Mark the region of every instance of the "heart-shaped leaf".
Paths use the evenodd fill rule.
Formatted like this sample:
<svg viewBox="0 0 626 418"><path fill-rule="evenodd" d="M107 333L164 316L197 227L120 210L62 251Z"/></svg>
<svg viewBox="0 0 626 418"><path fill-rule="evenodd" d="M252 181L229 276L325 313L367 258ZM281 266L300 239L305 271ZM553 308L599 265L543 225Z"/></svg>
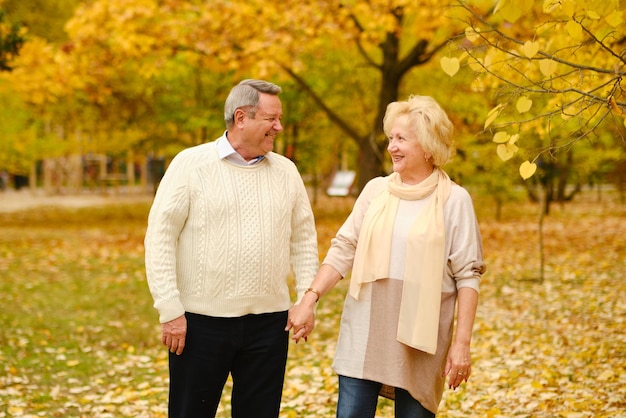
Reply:
<svg viewBox="0 0 626 418"><path fill-rule="evenodd" d="M537 167L537 165L526 160L521 164L519 168L519 172L522 178L525 180L531 177L535 174Z"/></svg>
<svg viewBox="0 0 626 418"><path fill-rule="evenodd" d="M539 44L540 43L531 41L526 41L522 48L522 51L526 57L531 58L536 55L539 50Z"/></svg>
<svg viewBox="0 0 626 418"><path fill-rule="evenodd" d="M583 33L581 25L577 22L573 20L570 20L566 25L566 29L569 35L575 40L582 40L583 38Z"/></svg>
<svg viewBox="0 0 626 418"><path fill-rule="evenodd" d="M516 145L508 143L506 144L499 144L496 149L497 153L498 156L504 161L506 161L513 157L518 150L519 149Z"/></svg>
<svg viewBox="0 0 626 418"><path fill-rule="evenodd" d="M527 112L532 106L532 100L525 96L523 96L518 99L516 106L517 109L520 114L523 113Z"/></svg>
<svg viewBox="0 0 626 418"><path fill-rule="evenodd" d="M440 61L441 66L444 72L450 76L454 76L458 71L460 67L460 63L458 58L453 57L453 58L446 57L442 57Z"/></svg>
<svg viewBox="0 0 626 418"><path fill-rule="evenodd" d="M547 77L551 76L555 72L557 67L557 63L553 60L549 59L543 59L545 60L541 60L539 64L540 70L543 75Z"/></svg>
<svg viewBox="0 0 626 418"><path fill-rule="evenodd" d="M507 132L503 131L498 131L494 136L492 140L495 143L501 144L509 142L510 136Z"/></svg>
<svg viewBox="0 0 626 418"><path fill-rule="evenodd" d="M472 43L474 43L478 40L480 39L480 29L476 29L472 27L467 27L465 30L465 35L468 40Z"/></svg>

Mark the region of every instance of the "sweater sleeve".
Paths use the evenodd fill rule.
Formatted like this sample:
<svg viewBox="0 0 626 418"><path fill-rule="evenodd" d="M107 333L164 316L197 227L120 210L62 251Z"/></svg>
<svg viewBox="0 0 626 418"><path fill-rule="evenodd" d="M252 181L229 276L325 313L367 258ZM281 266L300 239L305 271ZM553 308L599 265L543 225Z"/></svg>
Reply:
<svg viewBox="0 0 626 418"><path fill-rule="evenodd" d="M468 192L460 186L454 186L452 192L446 212L447 223L446 228L447 239L450 243L447 267L449 275L455 280L457 289L468 287L479 291L479 283L482 275L486 269L483 257L482 240L479 229L471 198Z"/></svg>
<svg viewBox="0 0 626 418"><path fill-rule="evenodd" d="M296 284L297 300L299 301L310 286L317 271L319 266L319 262L317 236L314 218L309 198L304 183L294 165L292 174L295 187L295 200L292 212L291 226L290 249L291 266L295 276Z"/></svg>
<svg viewBox="0 0 626 418"><path fill-rule="evenodd" d="M145 262L148 285L154 301L154 306L159 313L160 323L168 322L184 314L184 310L177 287L176 256L176 249L180 233L187 219L189 205L188 186L188 175L189 165L184 152L174 158L167 170L160 184L148 217L148 224L144 242L145 250Z"/></svg>

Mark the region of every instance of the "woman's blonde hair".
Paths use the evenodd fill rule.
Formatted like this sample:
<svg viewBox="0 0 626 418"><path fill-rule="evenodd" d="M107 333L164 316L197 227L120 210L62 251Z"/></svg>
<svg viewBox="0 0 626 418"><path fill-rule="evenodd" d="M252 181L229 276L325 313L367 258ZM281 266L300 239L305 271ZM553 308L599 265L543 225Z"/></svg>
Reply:
<svg viewBox="0 0 626 418"><path fill-rule="evenodd" d="M432 155L434 165L440 167L447 163L454 153L452 135L453 137L454 128L446 113L432 97L416 95L411 95L408 100L404 101L393 102L388 105L383 121L383 128L386 135L390 138L390 132L394 122L398 116L407 115L410 126L414 131L420 144L425 152Z"/></svg>

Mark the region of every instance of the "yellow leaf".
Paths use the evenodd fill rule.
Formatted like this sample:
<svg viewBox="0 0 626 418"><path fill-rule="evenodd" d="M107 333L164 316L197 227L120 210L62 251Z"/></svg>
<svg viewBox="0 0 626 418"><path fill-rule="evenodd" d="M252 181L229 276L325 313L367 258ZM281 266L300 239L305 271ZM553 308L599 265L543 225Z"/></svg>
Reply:
<svg viewBox="0 0 626 418"><path fill-rule="evenodd" d="M517 21L521 16L525 14L531 9L533 4L533 0L499 0L494 10L494 14L499 14L505 19L509 22L513 23Z"/></svg>
<svg viewBox="0 0 626 418"><path fill-rule="evenodd" d="M485 71L484 68L482 59L478 59L474 58L469 60L468 61L470 67L473 71L481 73Z"/></svg>
<svg viewBox="0 0 626 418"><path fill-rule="evenodd" d="M487 418L493 418L499 416L501 416L502 412L501 408L493 407L486 412L487 416Z"/></svg>
<svg viewBox="0 0 626 418"><path fill-rule="evenodd" d="M10 405L8 408L8 411L11 416L22 416L24 413L24 408L17 406Z"/></svg>
<svg viewBox="0 0 626 418"><path fill-rule="evenodd" d="M473 43L480 39L480 34L479 36L480 29L476 29L472 27L467 27L465 30L465 35L468 40L472 43Z"/></svg>
<svg viewBox="0 0 626 418"><path fill-rule="evenodd" d="M522 178L525 180L531 177L535 174L537 167L537 165L526 160L521 164L519 168L519 172Z"/></svg>
<svg viewBox="0 0 626 418"><path fill-rule="evenodd" d="M544 2L543 9L544 13L550 14L558 9L560 5L560 1L558 0L545 0Z"/></svg>
<svg viewBox="0 0 626 418"><path fill-rule="evenodd" d="M583 38L583 34L581 25L573 20L570 20L566 25L566 29L568 33L573 39L578 40L582 40Z"/></svg>
<svg viewBox="0 0 626 418"><path fill-rule="evenodd" d="M556 71L557 63L553 60L549 59L545 59L540 61L539 66L540 66L540 70L544 76L548 77L552 75Z"/></svg>
<svg viewBox="0 0 626 418"><path fill-rule="evenodd" d="M620 108L615 100L614 96L610 96L608 102L611 109L616 115L620 115L624 114L624 111Z"/></svg>
<svg viewBox="0 0 626 418"><path fill-rule="evenodd" d="M517 102L516 107L519 113L524 113L530 110L531 107L533 102L528 97L524 96L523 96L519 98Z"/></svg>
<svg viewBox="0 0 626 418"><path fill-rule="evenodd" d="M504 106L504 104L500 104L495 107L489 111L488 116L486 120L484 125L484 129L486 129L499 115Z"/></svg>
<svg viewBox="0 0 626 418"><path fill-rule="evenodd" d="M495 143L501 144L509 142L510 136L507 132L503 131L498 131L494 136L492 140Z"/></svg>
<svg viewBox="0 0 626 418"><path fill-rule="evenodd" d="M66 362L66 365L69 367L73 367L79 364L79 361L77 360L70 360Z"/></svg>
<svg viewBox="0 0 626 418"><path fill-rule="evenodd" d="M526 41L522 48L522 51L526 57L531 58L536 55L539 50L539 44L540 43L531 41Z"/></svg>
<svg viewBox="0 0 626 418"><path fill-rule="evenodd" d="M610 379L614 376L614 372L612 370L608 369L609 370L606 370L597 377L597 380L601 381L605 381Z"/></svg>
<svg viewBox="0 0 626 418"><path fill-rule="evenodd" d="M519 149L516 145L509 143L505 143L507 144L499 144L496 149L497 155L503 160L501 161L506 161L513 157L515 154Z"/></svg>
<svg viewBox="0 0 626 418"><path fill-rule="evenodd" d="M624 23L622 16L622 12L618 10L615 10L615 11L606 17L605 19L608 24L613 27L616 28L620 26Z"/></svg>
<svg viewBox="0 0 626 418"><path fill-rule="evenodd" d="M490 116L496 113L500 113L504 106L504 104L499 104L493 108L488 112L488 116Z"/></svg>
<svg viewBox="0 0 626 418"><path fill-rule="evenodd" d="M534 389L543 389L543 385L539 382L537 381L533 381L532 380L531 385Z"/></svg>
<svg viewBox="0 0 626 418"><path fill-rule="evenodd" d="M596 12L592 10L587 10L586 12L586 16L591 19L594 20L600 20L601 16Z"/></svg>
<svg viewBox="0 0 626 418"><path fill-rule="evenodd" d="M460 67L460 63L458 58L453 57L453 58L446 57L442 57L440 61L441 66L444 72L450 76L454 76L458 71Z"/></svg>

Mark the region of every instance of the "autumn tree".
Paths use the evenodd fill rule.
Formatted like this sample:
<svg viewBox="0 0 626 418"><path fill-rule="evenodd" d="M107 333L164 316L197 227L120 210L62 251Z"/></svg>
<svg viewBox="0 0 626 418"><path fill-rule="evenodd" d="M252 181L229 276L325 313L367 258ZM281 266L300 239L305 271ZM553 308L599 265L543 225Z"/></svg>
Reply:
<svg viewBox="0 0 626 418"><path fill-rule="evenodd" d="M587 150L588 159L601 166L624 159L624 136L624 123L626 103L622 84L626 62L624 12L619 1L604 1L546 0L542 2L499 0L494 5L459 1L460 19L466 24L465 35L457 41L458 54L441 58L441 66L448 75L455 76L462 64L475 71L474 90L489 94L495 104L485 116L483 131L496 145L496 154L504 161L522 159L518 172L524 180L533 177L538 180L542 205L538 220L539 225L540 281L544 276L543 220L554 194L554 183L562 194L574 170L574 152L591 144L593 149ZM603 169L591 168L597 172Z"/></svg>
<svg viewBox="0 0 626 418"><path fill-rule="evenodd" d="M539 166L541 180L551 187L553 179L558 183L560 198L565 198L563 186L565 171L575 169L570 163L576 149L592 148L585 156L596 154L593 159L599 173L624 158L626 99L623 82L626 59L626 29L624 11L619 1L604 1L546 0L542 2L499 0L493 9L478 2L458 2L464 14L458 18L466 24L465 36L457 40L458 53L440 59L443 70L453 77L462 65L477 73L473 84L475 91L489 94L495 105L485 116L484 132L492 137L498 156L503 160L522 161L518 170L523 179L531 178Z"/></svg>
<svg viewBox="0 0 626 418"><path fill-rule="evenodd" d="M197 64L217 74L255 74L280 79L288 75L308 97L341 131L341 135L357 143L359 151L358 162L361 186L373 176L384 173L385 140L382 131L382 120L387 104L401 98L403 80L411 70L428 62L444 45L455 28L446 18L447 2L365 1L314 0L281 2L280 6L254 0L214 1L209 8L204 1L166 2L158 3L146 0L121 8L109 2L96 2L84 7L74 18L69 27L77 47L85 40L85 45L94 45L89 39L100 35L88 35L89 28L102 30L101 26L90 26L90 19L94 18L109 29L102 34L108 38L97 41L96 45L109 45L117 58L132 51L143 56L177 56L190 61L190 53L197 54ZM98 18L106 12L108 21ZM81 49L86 54L97 59L94 54Z"/></svg>
<svg viewBox="0 0 626 418"><path fill-rule="evenodd" d="M385 174L385 151L386 143L382 129L382 120L388 103L404 98L403 83L412 70L429 62L446 43L449 37L458 29L446 16L448 2L432 1L375 0L366 1L311 0L304 2L294 2L286 16L260 4L252 10L261 13L262 19L269 19L259 35L274 52L271 57L272 61L292 77L342 133L356 143L359 151L358 160L359 189L374 176ZM339 94L343 100L332 101Z"/></svg>
<svg viewBox="0 0 626 418"><path fill-rule="evenodd" d="M11 69L10 63L12 60L18 53L24 42L24 33L20 25L16 23L10 23L6 18L6 13L2 6L2 2L0 2L0 71L10 71Z"/></svg>
<svg viewBox="0 0 626 418"><path fill-rule="evenodd" d="M297 97L316 106L289 121L300 137L299 143L317 142L318 147L345 154L350 148L348 142L356 144L360 187L372 177L385 173L385 140L382 130L382 120L387 104L415 92L406 90L408 73L430 62L454 32L461 30L446 15L449 3L392 1L286 0L279 7L255 0L214 1L209 8L204 0L172 1L136 0L131 2L111 0L84 3L66 25L68 39L55 54L59 70L46 70L46 66L23 65L21 74L31 98L43 96L55 98L61 119L73 121L75 128L65 131L86 132L91 144L107 142L113 149L112 137L126 138L120 145L163 148L168 143L192 144L206 141L222 121L213 117L233 81L249 76L270 78L298 90ZM54 77L39 85L40 89L28 90L34 83L26 74L41 74L46 80L45 72L61 71L68 76L63 86L56 85ZM89 111L84 116L66 118L72 106ZM334 134L320 124L321 119L336 126ZM44 112L50 112L50 107L34 101ZM64 110L68 102L59 97L69 98L75 104ZM295 143L288 135L287 142Z"/></svg>
<svg viewBox="0 0 626 418"><path fill-rule="evenodd" d="M520 144L530 145L523 132L503 129L521 121L503 119L516 112L505 104L515 99L526 116L541 106L554 106L556 98L548 94L567 78L552 76L550 89L544 86L545 99L535 98L530 87L522 94L497 83L501 78L517 85L541 70L514 73L521 63L540 67L538 57L549 52L539 51L530 58L512 47L516 35L532 36L533 42L555 45L531 20L519 16L514 23L504 19L509 2L501 2L493 15L487 8L491 1L465 3L428 1L286 0L278 6L257 0L212 1L209 8L204 0L132 0L100 0L82 4L65 27L67 39L55 53L50 65L60 67L52 71L30 59L20 73L31 98L46 96L55 99L55 106L34 103L47 114L56 109L55 119L73 126L70 130L89 138L88 149L111 150L132 148L143 153L208 141L224 125L219 116L224 97L234 81L250 76L270 78L297 92L284 98L298 101L302 106L285 103L300 114L291 114L289 124L294 128L285 134L284 150L292 152L295 146L321 140L318 147L336 150L334 144L354 143L358 149L359 182L361 186L372 177L386 172L382 117L388 103L428 89L414 83L417 68L426 70L437 54L445 54L443 68L452 75L462 65L481 70L465 92L493 102L488 124L481 125L501 142L498 154L512 157ZM550 156L561 147L555 130L549 130L554 148L545 147L546 132L537 115L524 122L535 128L538 143L529 147ZM489 43L516 53L513 66L494 57ZM452 88L456 85L430 77L431 90ZM449 43L468 26L460 45ZM48 81L39 83L40 89L28 90L39 76ZM565 122L561 124L559 138L569 138ZM328 130L329 121L340 130L333 133ZM466 116L454 125L464 128ZM546 114L554 126L555 113ZM510 73L496 73L503 66ZM491 41L493 35L507 40ZM615 98L615 106L620 107L621 99Z"/></svg>

